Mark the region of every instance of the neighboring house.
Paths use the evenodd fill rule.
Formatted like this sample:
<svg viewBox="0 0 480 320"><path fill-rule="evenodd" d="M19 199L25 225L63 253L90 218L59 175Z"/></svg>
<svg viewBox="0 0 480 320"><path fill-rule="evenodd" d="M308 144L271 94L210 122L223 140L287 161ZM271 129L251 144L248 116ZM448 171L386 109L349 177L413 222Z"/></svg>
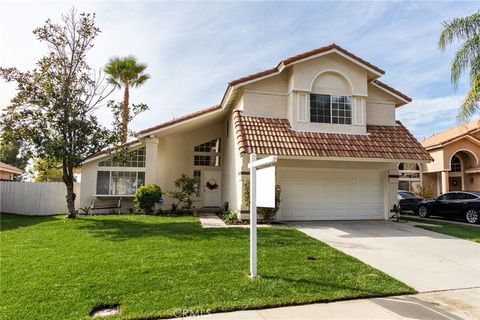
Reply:
<svg viewBox="0 0 480 320"><path fill-rule="evenodd" d="M370 219L387 219L392 206L397 202L398 163L426 163L432 158L402 124L395 121L395 109L412 101L409 97L377 80L385 72L337 45L333 44L283 60L274 68L238 79L230 82L220 104L143 130L136 134L137 140L129 143L133 158L125 164L115 163L108 159L108 153L99 153L84 161L82 168L81 205L86 206L95 198L129 198L138 184L157 184L164 190L174 190L174 180L184 173L194 178L198 185L195 203L196 208L219 207L226 203L244 218L248 218L248 208L242 204L242 185L249 179L248 162L250 152L259 156L278 155L277 182L281 188L281 202L277 220ZM167 196L161 208L170 208L171 201Z"/></svg>
<svg viewBox="0 0 480 320"><path fill-rule="evenodd" d="M421 143L430 154L434 161L430 163L426 163L422 165L422 184L424 188L435 196L449 191L470 190L480 191L480 119L468 124L448 129L423 140Z"/></svg>
<svg viewBox="0 0 480 320"><path fill-rule="evenodd" d="M9 181L13 180L15 174L22 174L23 172L23 170L2 162L0 162L0 181Z"/></svg>

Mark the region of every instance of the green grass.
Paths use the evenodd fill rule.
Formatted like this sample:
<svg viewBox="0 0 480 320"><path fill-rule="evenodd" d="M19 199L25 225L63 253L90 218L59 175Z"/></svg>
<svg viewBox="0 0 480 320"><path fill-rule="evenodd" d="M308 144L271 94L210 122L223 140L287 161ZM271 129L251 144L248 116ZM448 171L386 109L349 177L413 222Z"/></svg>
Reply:
<svg viewBox="0 0 480 320"><path fill-rule="evenodd" d="M121 216L103 216L83 217L76 220L66 220L62 217L27 217L3 214L1 218L1 257L0 319L86 319L93 306L105 304L121 304L121 314L112 318L140 318L174 316L184 309L199 313L299 304L415 292L411 288L375 269L295 230L283 227L261 228L258 232L259 279L253 280L248 278L249 230L242 228L202 229L195 217Z"/></svg>
<svg viewBox="0 0 480 320"><path fill-rule="evenodd" d="M402 218L410 221L417 222L425 223L430 225L434 225L436 226L420 225L414 225L417 227L436 232L460 238L480 243L480 228L475 226L461 225L447 222L443 221L433 220L428 220L411 217L407 217L403 216Z"/></svg>

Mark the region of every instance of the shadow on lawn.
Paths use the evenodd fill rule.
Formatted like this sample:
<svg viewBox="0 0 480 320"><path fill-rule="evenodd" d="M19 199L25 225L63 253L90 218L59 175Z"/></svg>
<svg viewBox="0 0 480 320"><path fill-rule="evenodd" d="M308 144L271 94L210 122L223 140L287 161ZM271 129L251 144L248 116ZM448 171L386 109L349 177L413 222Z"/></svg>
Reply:
<svg viewBox="0 0 480 320"><path fill-rule="evenodd" d="M339 284L339 281L334 281L316 280L301 278L302 279L297 279L275 275L261 275L264 280L282 281L296 285L303 286L313 286L317 288L324 288L328 291L334 290L332 292L342 291L346 292L349 299L352 299L351 291L358 293L358 297L380 297L392 294L391 288L387 288L384 290L377 290L374 288L363 288L359 286L350 286ZM413 289L409 290L407 289L394 293L397 294L413 293L415 291ZM323 300L319 300L318 302L327 302L332 300L332 298L327 298ZM372 287L378 287L377 285Z"/></svg>
<svg viewBox="0 0 480 320"><path fill-rule="evenodd" d="M227 241L240 240L248 244L249 238L249 230L242 228L202 228L199 221L183 221L177 218L163 217L152 217L146 221L142 216L126 216L115 219L109 219L94 216L78 218L86 223L79 225L79 229L87 231L95 237L102 237L108 240L115 241L123 241L136 238L165 237L177 240L196 241L206 241L213 238ZM305 241L316 241L307 237L298 237L299 232L291 229L283 228L266 228L259 231L259 245L266 247L293 244L299 244Z"/></svg>
<svg viewBox="0 0 480 320"><path fill-rule="evenodd" d="M213 237L217 238L222 237L229 239L235 238L248 240L248 230L216 229L203 229L198 221L180 221L172 219L171 223L168 221L169 217L158 217L158 222L153 220L155 217L147 221L142 221L140 215L138 220L130 218L126 219L109 219L92 217L86 218L81 218L85 223L78 228L84 230L96 237L102 237L108 240L115 241L123 241L135 238L162 237L172 238L176 240L197 241L207 240Z"/></svg>
<svg viewBox="0 0 480 320"><path fill-rule="evenodd" d="M59 219L58 216L27 216L14 214L4 213L0 213L0 231L4 232L5 231L17 229L27 227L38 224L47 222L51 222Z"/></svg>

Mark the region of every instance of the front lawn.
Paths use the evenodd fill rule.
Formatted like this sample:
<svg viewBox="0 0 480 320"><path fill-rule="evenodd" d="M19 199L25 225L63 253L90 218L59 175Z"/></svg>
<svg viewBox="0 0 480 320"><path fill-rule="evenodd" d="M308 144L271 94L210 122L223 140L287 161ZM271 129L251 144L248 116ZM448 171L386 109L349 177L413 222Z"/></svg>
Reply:
<svg viewBox="0 0 480 320"><path fill-rule="evenodd" d="M480 227L456 224L443 221L435 220L428 219L428 220L419 218L409 217L402 216L402 218L411 221L424 223L429 225L414 225L417 227L432 231L472 241L480 243ZM434 225L436 226L429 226Z"/></svg>
<svg viewBox="0 0 480 320"><path fill-rule="evenodd" d="M252 280L248 278L249 229L238 228L202 229L195 217L167 217L130 215L82 217L76 220L66 220L62 217L26 217L1 214L0 319L86 319L93 307L104 304L121 304L121 314L108 319L171 316L190 313L195 314L208 312L287 305L385 295L412 293L413 289L367 265L295 230L281 227L263 228L258 231L259 250L258 254L260 279Z"/></svg>

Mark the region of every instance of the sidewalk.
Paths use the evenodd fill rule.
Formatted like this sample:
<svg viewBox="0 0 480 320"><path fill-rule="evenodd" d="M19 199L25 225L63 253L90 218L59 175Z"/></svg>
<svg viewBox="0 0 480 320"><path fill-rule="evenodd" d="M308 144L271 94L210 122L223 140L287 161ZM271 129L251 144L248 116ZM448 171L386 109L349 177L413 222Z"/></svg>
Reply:
<svg viewBox="0 0 480 320"><path fill-rule="evenodd" d="M480 294L480 287L470 289L461 289L382 298L363 299L329 303L304 305L300 306L231 312L205 315L198 317L182 318L186 319L225 320L237 319L246 320L261 320L320 319L324 320L331 319L378 319L387 320L410 319L441 320L480 319L480 306L477 301Z"/></svg>

